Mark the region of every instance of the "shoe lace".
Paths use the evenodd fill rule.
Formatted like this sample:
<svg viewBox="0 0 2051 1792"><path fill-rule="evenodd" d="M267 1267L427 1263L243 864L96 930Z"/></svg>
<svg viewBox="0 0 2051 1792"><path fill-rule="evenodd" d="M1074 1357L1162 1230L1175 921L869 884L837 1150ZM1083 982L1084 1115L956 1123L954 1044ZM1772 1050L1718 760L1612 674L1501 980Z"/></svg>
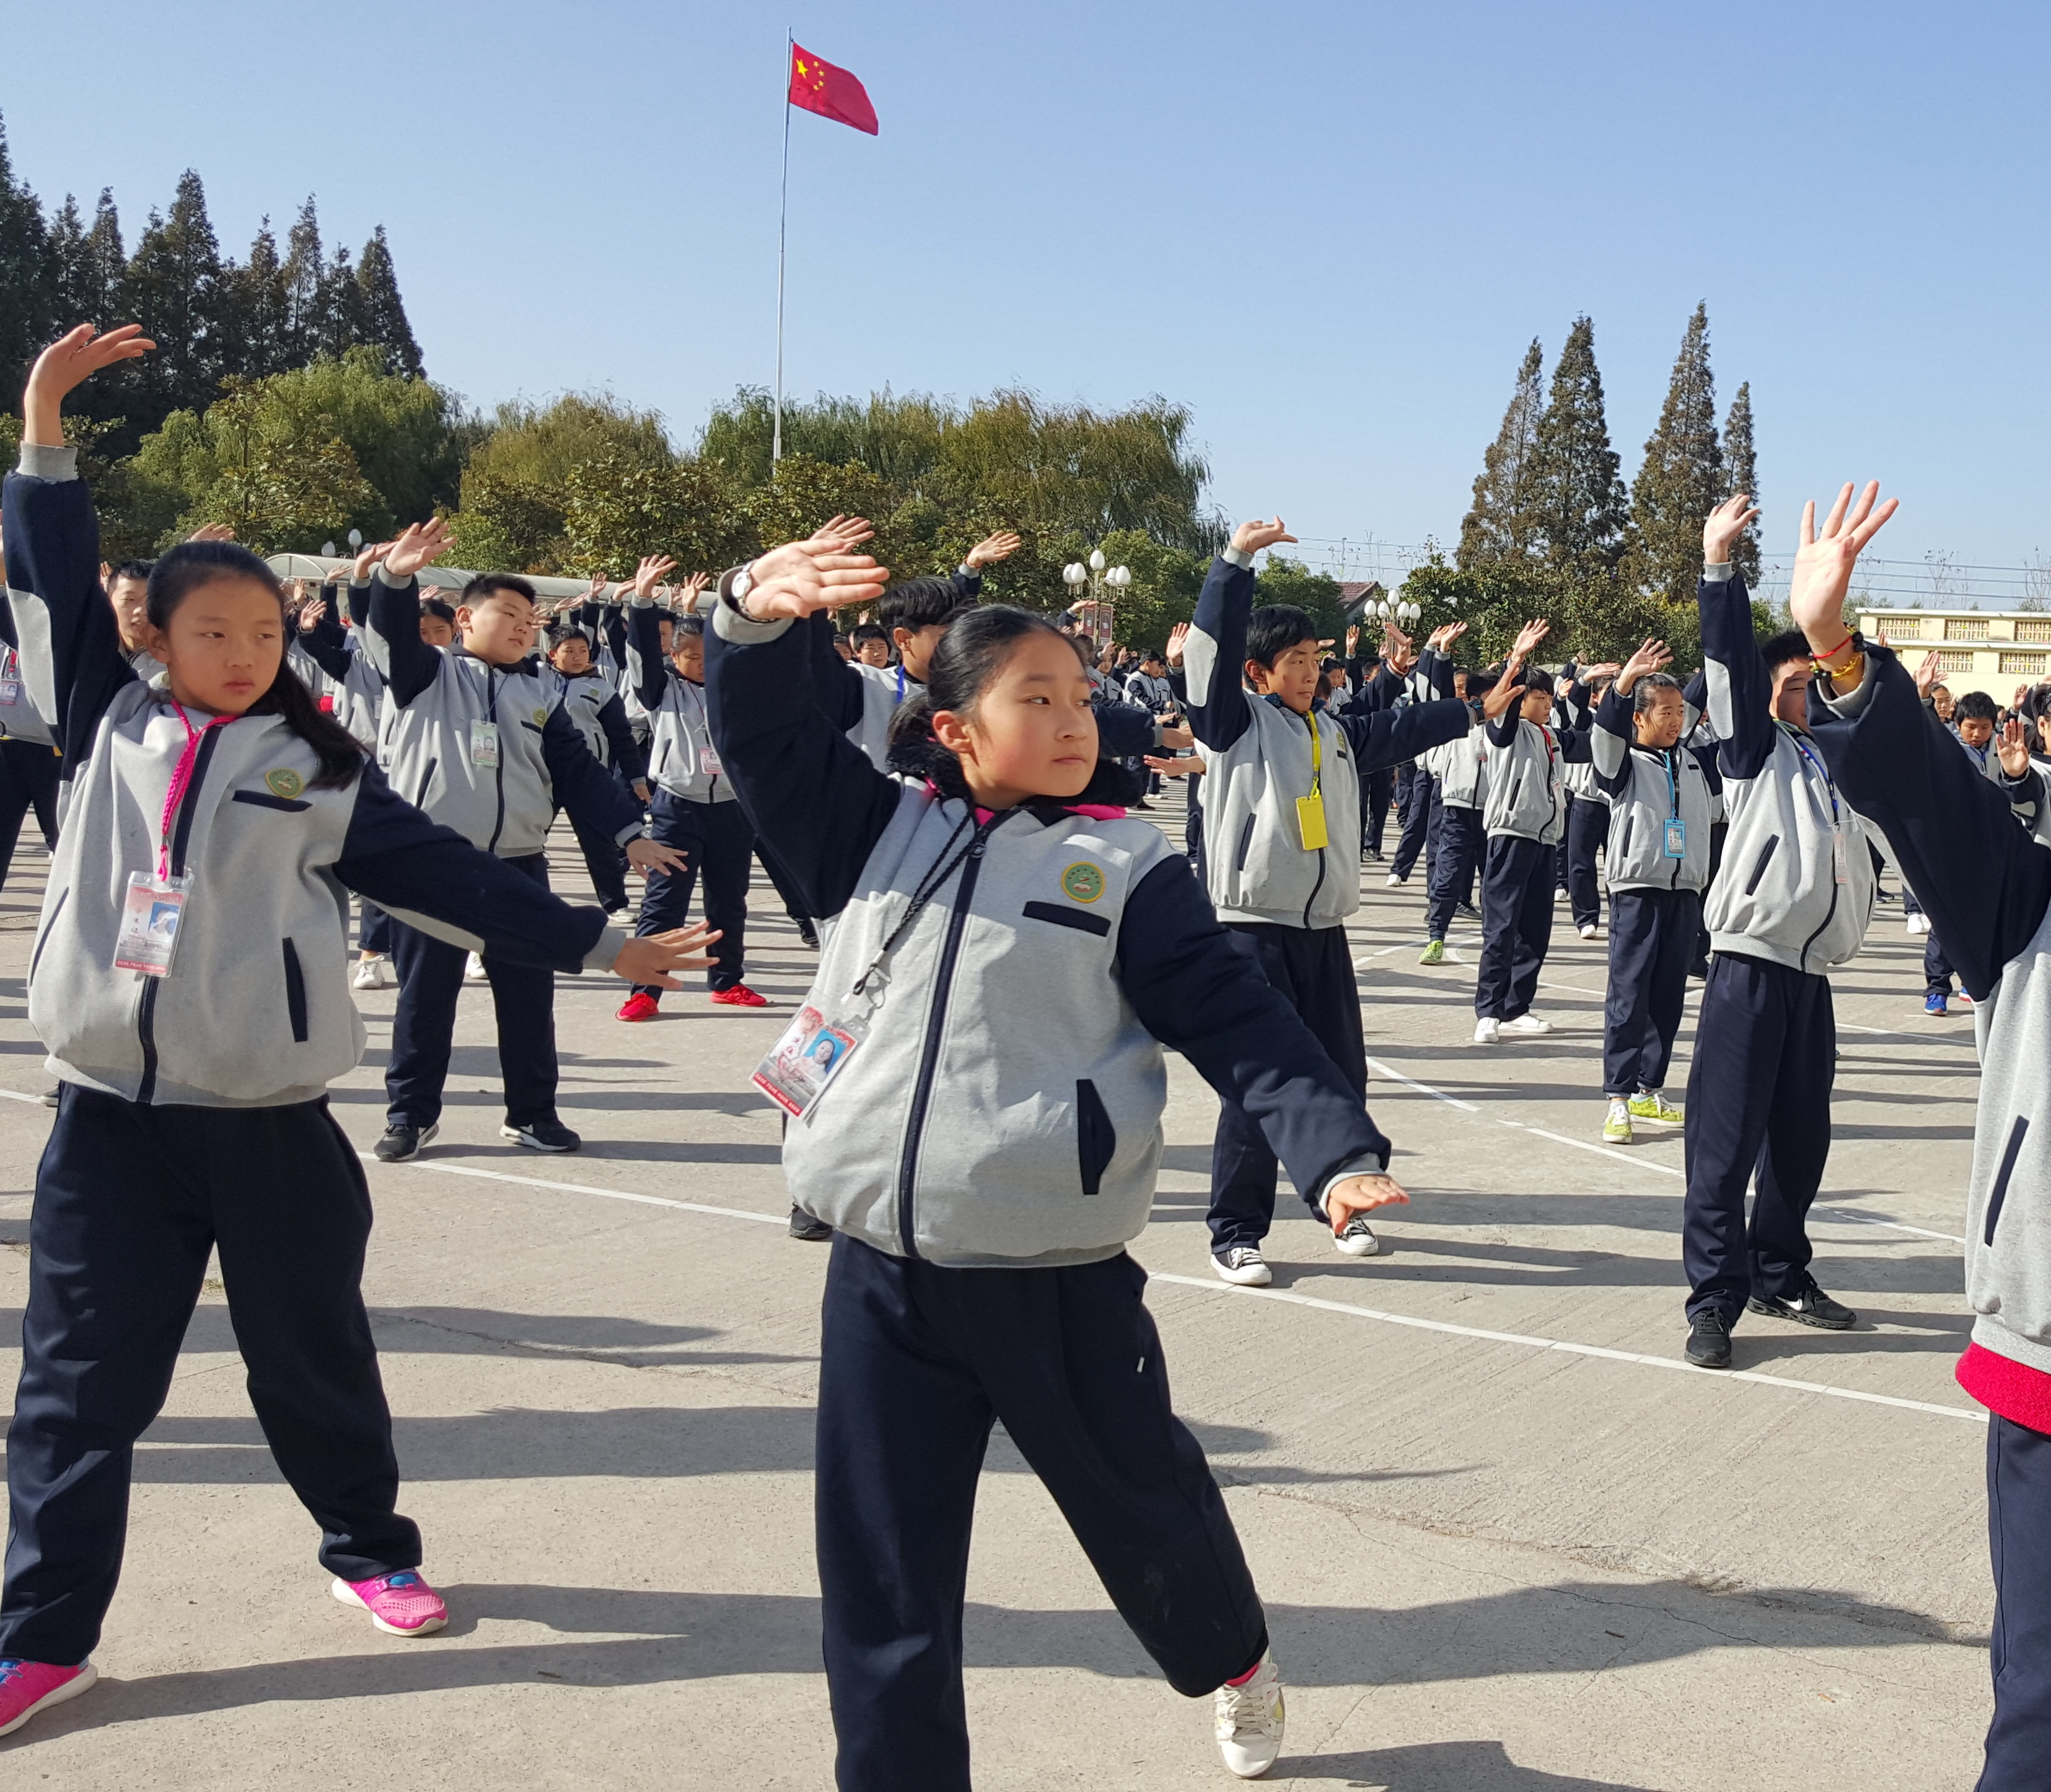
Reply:
<svg viewBox="0 0 2051 1792"><path fill-rule="evenodd" d="M1228 1721L1234 1732L1265 1731L1272 1724L1272 1677L1257 1670L1248 1681L1239 1685L1225 1685L1218 1689L1217 1718L1221 1728Z"/></svg>
<svg viewBox="0 0 2051 1792"><path fill-rule="evenodd" d="M9 1657L0 1657L0 1685L3 1685L23 1674L28 1664L25 1658Z"/></svg>
<svg viewBox="0 0 2051 1792"><path fill-rule="evenodd" d="M1343 1230L1342 1236L1351 1237L1372 1235L1371 1226L1364 1215L1357 1213L1350 1217Z"/></svg>

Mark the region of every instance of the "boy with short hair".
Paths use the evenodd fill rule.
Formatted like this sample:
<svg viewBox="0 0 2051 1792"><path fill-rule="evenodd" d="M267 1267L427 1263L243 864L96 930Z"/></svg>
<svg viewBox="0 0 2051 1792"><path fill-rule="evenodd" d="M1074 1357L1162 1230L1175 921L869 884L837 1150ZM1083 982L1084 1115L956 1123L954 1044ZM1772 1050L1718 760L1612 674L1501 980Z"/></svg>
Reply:
<svg viewBox="0 0 2051 1792"><path fill-rule="evenodd" d="M1989 694L1975 690L1958 697L1953 705L1951 731L1968 759L1983 777L1998 782L2002 777L1999 756L1994 748L1998 708ZM1924 935L1924 969L1926 982L1924 1013L1940 1017L1948 1016L1951 1000L1957 999L1970 1009L1974 1005L1972 996L1961 990L1955 998L1952 986L1954 969L1926 915L1921 930Z"/></svg>
<svg viewBox="0 0 2051 1792"><path fill-rule="evenodd" d="M572 628L557 635L547 654L556 697L591 752L641 802L649 797L643 759L617 693L592 658L591 638L581 630ZM600 904L608 914L623 913L627 907L626 862L619 848L609 834L572 823Z"/></svg>

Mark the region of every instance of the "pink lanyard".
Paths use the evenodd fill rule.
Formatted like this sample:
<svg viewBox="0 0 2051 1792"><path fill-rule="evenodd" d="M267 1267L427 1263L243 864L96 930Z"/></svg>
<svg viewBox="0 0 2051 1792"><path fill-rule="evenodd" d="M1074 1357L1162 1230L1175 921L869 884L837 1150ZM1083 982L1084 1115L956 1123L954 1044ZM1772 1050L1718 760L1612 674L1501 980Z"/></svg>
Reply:
<svg viewBox="0 0 2051 1792"><path fill-rule="evenodd" d="M181 705L173 706L187 734L187 742L171 779L163 810L160 830L160 851L157 876L161 880L169 877L170 852L174 816L190 784L201 744L206 733L239 718L227 715L215 715L201 729L193 729Z"/></svg>

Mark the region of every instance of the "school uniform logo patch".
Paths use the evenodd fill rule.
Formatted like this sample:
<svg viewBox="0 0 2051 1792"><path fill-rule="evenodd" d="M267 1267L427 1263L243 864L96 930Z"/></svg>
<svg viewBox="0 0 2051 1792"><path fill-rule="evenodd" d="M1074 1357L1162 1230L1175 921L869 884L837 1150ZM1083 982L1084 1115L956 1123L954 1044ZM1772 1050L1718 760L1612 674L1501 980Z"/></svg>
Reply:
<svg viewBox="0 0 2051 1792"><path fill-rule="evenodd" d="M282 768L269 771L264 777L265 785L274 795L282 799L291 800L299 798L304 789L304 780L299 773L290 769Z"/></svg>
<svg viewBox="0 0 2051 1792"><path fill-rule="evenodd" d="M537 728L545 725L547 716L547 711L545 708L537 708L533 713L533 722Z"/></svg>
<svg viewBox="0 0 2051 1792"><path fill-rule="evenodd" d="M1105 876L1099 866L1087 861L1079 861L1068 866L1062 873L1061 881L1063 892L1073 900L1086 904L1096 902L1103 895L1105 887Z"/></svg>

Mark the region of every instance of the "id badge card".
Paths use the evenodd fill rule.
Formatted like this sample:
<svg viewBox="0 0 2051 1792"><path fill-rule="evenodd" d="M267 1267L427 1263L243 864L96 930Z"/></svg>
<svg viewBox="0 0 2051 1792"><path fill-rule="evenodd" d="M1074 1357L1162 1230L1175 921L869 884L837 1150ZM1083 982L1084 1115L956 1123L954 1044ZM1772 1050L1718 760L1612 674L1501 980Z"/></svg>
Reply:
<svg viewBox="0 0 2051 1792"><path fill-rule="evenodd" d="M723 763L718 753L709 745L700 750L697 756L699 770L708 776L717 777L723 775Z"/></svg>
<svg viewBox="0 0 2051 1792"><path fill-rule="evenodd" d="M1833 833L1833 865L1834 881L1838 886L1846 886L1849 882L1846 836L1841 830Z"/></svg>
<svg viewBox="0 0 2051 1792"><path fill-rule="evenodd" d="M1686 848L1686 830L1685 818L1672 818L1665 820L1662 846L1663 857L1670 860L1680 860L1685 858Z"/></svg>
<svg viewBox="0 0 2051 1792"><path fill-rule="evenodd" d="M494 720L473 720L470 725L470 757L474 766L487 768L496 767L499 763L498 724Z"/></svg>
<svg viewBox="0 0 2051 1792"><path fill-rule="evenodd" d="M1329 844L1326 813L1321 794L1296 798L1296 811L1302 845L1306 851L1322 850Z"/></svg>
<svg viewBox="0 0 2051 1792"><path fill-rule="evenodd" d="M130 874L115 951L114 966L160 978L169 974L174 958L183 911L190 894L191 876L162 876L141 872Z"/></svg>
<svg viewBox="0 0 2051 1792"><path fill-rule="evenodd" d="M866 1037L867 1025L855 1019L829 1021L819 1009L807 1005L757 1066L751 1081L792 1118L803 1118Z"/></svg>
<svg viewBox="0 0 2051 1792"><path fill-rule="evenodd" d="M14 678L0 679L0 706L13 707L19 703L21 689L21 680Z"/></svg>

